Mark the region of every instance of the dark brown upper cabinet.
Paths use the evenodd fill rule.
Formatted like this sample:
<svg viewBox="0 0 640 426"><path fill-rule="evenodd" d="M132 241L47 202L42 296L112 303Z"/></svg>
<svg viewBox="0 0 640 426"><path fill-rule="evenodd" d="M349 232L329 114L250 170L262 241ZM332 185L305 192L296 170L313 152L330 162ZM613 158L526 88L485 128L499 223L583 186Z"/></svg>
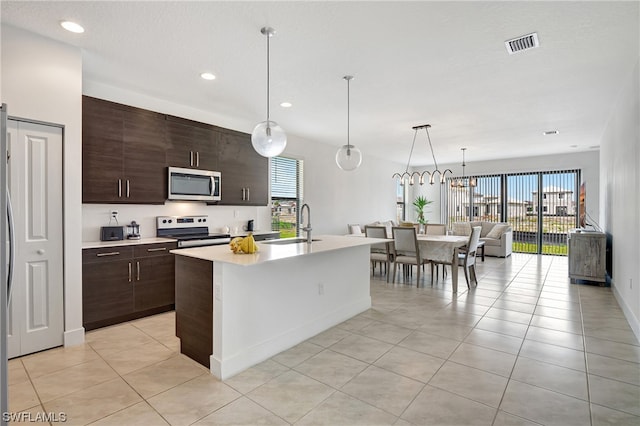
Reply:
<svg viewBox="0 0 640 426"><path fill-rule="evenodd" d="M163 204L167 197L166 154L166 120L163 114L89 97L83 95L83 203L116 203Z"/></svg>
<svg viewBox="0 0 640 426"><path fill-rule="evenodd" d="M264 206L268 204L269 195L268 190L269 186L268 179L268 159L259 155L253 148L250 135L225 129L221 129L219 133L219 170L221 174L221 201L217 204L224 205L259 205Z"/></svg>
<svg viewBox="0 0 640 426"><path fill-rule="evenodd" d="M268 159L257 154L252 147L249 134L234 131L203 123L90 97L83 95L83 203L163 204L167 198L167 167L194 168L221 172L221 201L214 204L231 205L267 205L269 197Z"/></svg>
<svg viewBox="0 0 640 426"><path fill-rule="evenodd" d="M167 165L172 167L195 168L205 170L217 171L218 163L218 132L216 127L211 125L171 116L167 116L167 138L168 142L167 159Z"/></svg>

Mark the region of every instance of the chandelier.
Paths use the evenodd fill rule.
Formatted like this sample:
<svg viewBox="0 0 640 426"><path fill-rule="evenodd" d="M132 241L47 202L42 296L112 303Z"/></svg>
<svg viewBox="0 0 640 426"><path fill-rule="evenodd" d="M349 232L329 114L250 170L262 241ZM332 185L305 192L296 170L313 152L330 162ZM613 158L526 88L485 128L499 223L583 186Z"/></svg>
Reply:
<svg viewBox="0 0 640 426"><path fill-rule="evenodd" d="M465 175L465 152L467 148L461 148L463 154L462 171L463 169L462 177L457 179L451 179L451 187L454 188L477 187L477 182L476 178L467 178Z"/></svg>
<svg viewBox="0 0 640 426"><path fill-rule="evenodd" d="M407 165L405 170L402 174L398 173L393 174L392 178L398 178L401 185L405 185L405 183L409 183L409 185L414 185L416 176L419 178L419 184L422 185L425 183L425 175L428 176L428 181L432 186L435 182L436 174L439 175L439 180L441 184L445 184L446 180L445 176L447 172L452 173L451 169L447 169L442 173L438 168L428 130L431 126L430 124L421 125L412 127L415 131ZM408 171L410 165L411 159L415 144L417 134L420 129L425 129L430 150L434 163L435 168L434 172L426 171L421 172L417 171L410 173Z"/></svg>

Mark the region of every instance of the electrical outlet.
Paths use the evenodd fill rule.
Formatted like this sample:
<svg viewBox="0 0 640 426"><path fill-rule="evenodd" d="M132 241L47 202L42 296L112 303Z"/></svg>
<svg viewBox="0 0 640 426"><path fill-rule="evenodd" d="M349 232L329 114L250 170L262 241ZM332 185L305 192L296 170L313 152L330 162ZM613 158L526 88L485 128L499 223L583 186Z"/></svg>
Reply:
<svg viewBox="0 0 640 426"><path fill-rule="evenodd" d="M116 219L117 221L118 211L114 210L113 210L110 212L111 216L112 219Z"/></svg>
<svg viewBox="0 0 640 426"><path fill-rule="evenodd" d="M238 210L234 210L234 218L238 218L240 215L240 211Z"/></svg>
<svg viewBox="0 0 640 426"><path fill-rule="evenodd" d="M324 295L324 284L322 283L318 283L318 294L320 295Z"/></svg>

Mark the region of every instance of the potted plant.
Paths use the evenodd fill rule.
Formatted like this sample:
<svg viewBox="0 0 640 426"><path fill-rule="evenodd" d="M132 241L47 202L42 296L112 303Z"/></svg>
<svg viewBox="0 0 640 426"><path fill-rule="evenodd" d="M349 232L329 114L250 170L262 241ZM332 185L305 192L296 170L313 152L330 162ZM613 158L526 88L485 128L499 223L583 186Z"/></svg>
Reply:
<svg viewBox="0 0 640 426"><path fill-rule="evenodd" d="M424 196L420 195L414 200L413 205L417 214L417 220L420 225L421 232L424 232L424 227L427 222L424 215L425 211L424 212L425 207L433 202L426 199Z"/></svg>

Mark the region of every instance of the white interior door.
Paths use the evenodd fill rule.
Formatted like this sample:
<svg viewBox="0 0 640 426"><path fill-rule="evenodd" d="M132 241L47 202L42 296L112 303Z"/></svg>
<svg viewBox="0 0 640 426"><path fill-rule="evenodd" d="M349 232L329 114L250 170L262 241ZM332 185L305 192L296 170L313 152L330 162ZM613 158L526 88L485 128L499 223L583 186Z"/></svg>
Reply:
<svg viewBox="0 0 640 426"><path fill-rule="evenodd" d="M63 297L63 253L62 146L62 128L19 121L9 120L8 125L9 166L9 189L13 207L15 242L15 260L11 302L9 306L8 337L8 354L10 358L62 345L64 328Z"/></svg>

